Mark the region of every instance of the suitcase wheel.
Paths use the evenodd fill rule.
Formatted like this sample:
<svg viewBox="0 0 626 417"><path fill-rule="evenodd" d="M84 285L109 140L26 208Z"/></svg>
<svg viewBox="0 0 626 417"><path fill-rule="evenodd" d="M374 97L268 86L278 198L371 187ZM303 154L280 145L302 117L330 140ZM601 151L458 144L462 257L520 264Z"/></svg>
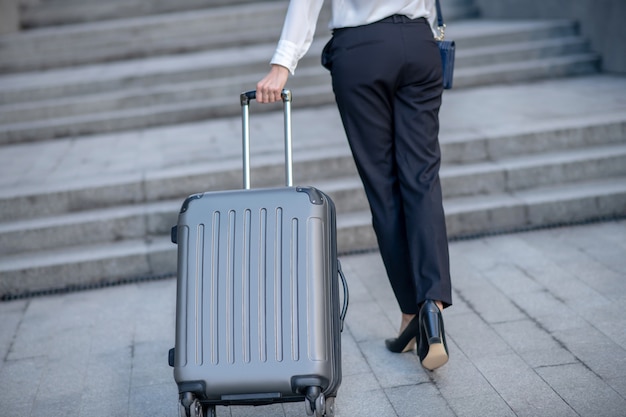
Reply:
<svg viewBox="0 0 626 417"><path fill-rule="evenodd" d="M179 403L179 417L216 417L216 411L214 405L207 405L203 406L199 400L191 393L184 393Z"/></svg>
<svg viewBox="0 0 626 417"><path fill-rule="evenodd" d="M312 416L314 415L315 407L314 403L310 403L312 402L307 398L305 398L305 409L307 416Z"/></svg>
<svg viewBox="0 0 626 417"><path fill-rule="evenodd" d="M189 405L186 405L187 401L186 402L184 398L179 404L179 417L204 417L204 414L201 403L197 399L193 399Z"/></svg>
<svg viewBox="0 0 626 417"><path fill-rule="evenodd" d="M326 402L325 407L326 417L334 417L335 415L335 397L328 397L327 399L326 397Z"/></svg>
<svg viewBox="0 0 626 417"><path fill-rule="evenodd" d="M215 408L215 406L206 406L204 409L204 416L207 417L215 417L217 416Z"/></svg>
<svg viewBox="0 0 626 417"><path fill-rule="evenodd" d="M320 389L321 388L314 386L316 387L309 387L305 397L305 409L308 416L323 417L334 417L334 397L329 397L328 402Z"/></svg>

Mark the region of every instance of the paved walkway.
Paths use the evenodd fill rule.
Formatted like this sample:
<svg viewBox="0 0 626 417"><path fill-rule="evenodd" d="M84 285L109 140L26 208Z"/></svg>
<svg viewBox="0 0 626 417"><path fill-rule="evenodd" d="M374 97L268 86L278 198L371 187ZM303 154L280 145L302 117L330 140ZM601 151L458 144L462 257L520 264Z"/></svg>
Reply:
<svg viewBox="0 0 626 417"><path fill-rule="evenodd" d="M626 318L623 307L626 300L626 220L587 225L506 235L451 243L451 256L455 303L444 315L451 357L449 363L433 373L423 370L414 354L393 354L386 351L382 340L393 335L400 318L377 252L341 258L351 289L351 305L342 339L344 376L337 403L339 417L440 416L594 416L618 417L626 415ZM175 284L174 279L0 303L0 413L3 417L46 416L109 417L113 416L166 417L177 416L177 393L171 370L167 364L167 352L174 342ZM303 403L270 406L218 408L218 417L271 416L305 416Z"/></svg>

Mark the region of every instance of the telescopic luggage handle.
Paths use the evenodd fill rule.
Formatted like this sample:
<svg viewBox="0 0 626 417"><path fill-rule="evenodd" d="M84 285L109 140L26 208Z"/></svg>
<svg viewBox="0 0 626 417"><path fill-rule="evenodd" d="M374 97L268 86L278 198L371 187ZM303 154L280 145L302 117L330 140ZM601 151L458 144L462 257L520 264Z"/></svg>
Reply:
<svg viewBox="0 0 626 417"><path fill-rule="evenodd" d="M249 111L249 106L250 100L256 99L256 91L254 90L241 93L240 98L242 109L242 131L243 153L243 185L244 189L250 189L250 134ZM284 136L285 158L285 180L286 186L291 187L293 184L293 174L291 124L291 100L292 96L290 90L284 89L281 94L284 112Z"/></svg>

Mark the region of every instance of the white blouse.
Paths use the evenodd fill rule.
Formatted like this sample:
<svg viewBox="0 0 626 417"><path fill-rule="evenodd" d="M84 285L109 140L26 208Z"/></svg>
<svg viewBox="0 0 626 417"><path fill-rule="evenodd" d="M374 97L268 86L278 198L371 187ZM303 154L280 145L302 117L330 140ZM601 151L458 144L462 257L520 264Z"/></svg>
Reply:
<svg viewBox="0 0 626 417"><path fill-rule="evenodd" d="M435 27L436 14L435 5L435 0L332 0L332 17L329 25L329 29L358 26L375 22L395 14L405 15L412 19L420 17L425 17L430 21L431 27ZM281 35L278 45L271 62L288 68L293 75L298 62L308 50L313 40L316 25L324 0L290 0Z"/></svg>

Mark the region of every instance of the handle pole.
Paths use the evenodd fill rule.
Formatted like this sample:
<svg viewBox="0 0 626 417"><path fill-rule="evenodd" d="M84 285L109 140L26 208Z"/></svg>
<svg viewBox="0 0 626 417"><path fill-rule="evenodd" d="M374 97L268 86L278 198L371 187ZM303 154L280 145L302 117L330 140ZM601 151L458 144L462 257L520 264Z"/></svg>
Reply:
<svg viewBox="0 0 626 417"><path fill-rule="evenodd" d="M250 171L251 173L250 164L250 139L249 116L249 100L245 94L242 94L242 142L243 150L242 148L243 160L243 189L250 189ZM246 98L244 104L244 97Z"/></svg>
<svg viewBox="0 0 626 417"><path fill-rule="evenodd" d="M243 164L243 189L251 189L250 158L250 135L249 106L250 100L256 99L256 91L252 90L240 94L240 101L242 108L242 142ZM293 186L292 134L291 119L291 104L292 96L290 90L284 89L281 94L283 103L284 117L284 137L285 159L285 184L289 187Z"/></svg>
<svg viewBox="0 0 626 417"><path fill-rule="evenodd" d="M292 98L290 90L283 90L281 94L284 110L284 134L285 146L284 144L285 152L285 182L287 187L293 186L293 181L292 138L291 113L291 100Z"/></svg>

